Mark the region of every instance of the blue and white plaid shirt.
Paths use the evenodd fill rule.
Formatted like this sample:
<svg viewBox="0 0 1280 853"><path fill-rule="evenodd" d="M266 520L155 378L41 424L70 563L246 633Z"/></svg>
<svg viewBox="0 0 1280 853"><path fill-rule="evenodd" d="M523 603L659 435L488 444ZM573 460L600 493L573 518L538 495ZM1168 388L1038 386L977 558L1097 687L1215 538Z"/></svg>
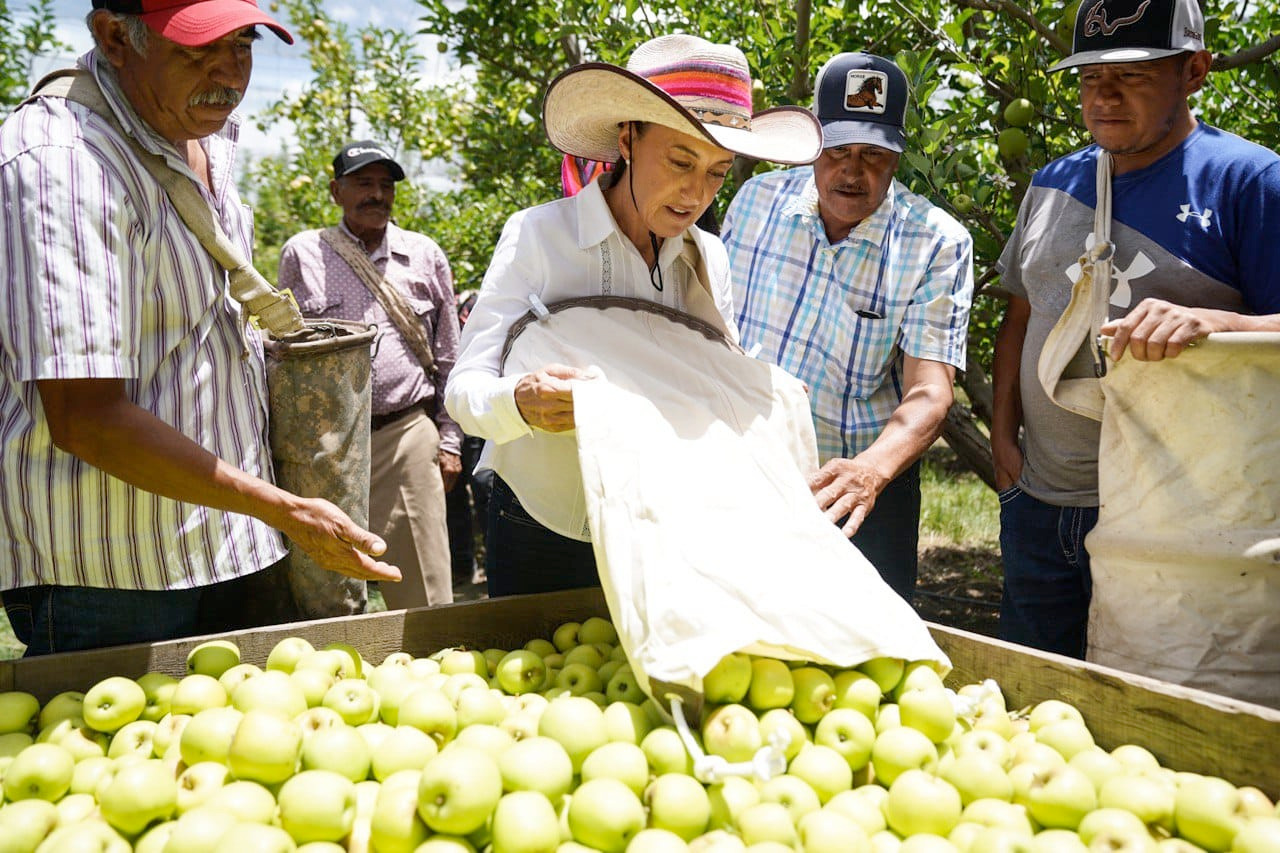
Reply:
<svg viewBox="0 0 1280 853"><path fill-rule="evenodd" d="M881 206L837 244L829 244L818 210L818 196L811 166L759 175L744 185L730 205L721 234L727 248L742 344L802 380L809 388L820 460L852 457L867 448L880 434L901 401L903 354L963 368L973 283L971 236L957 221L895 180Z"/></svg>

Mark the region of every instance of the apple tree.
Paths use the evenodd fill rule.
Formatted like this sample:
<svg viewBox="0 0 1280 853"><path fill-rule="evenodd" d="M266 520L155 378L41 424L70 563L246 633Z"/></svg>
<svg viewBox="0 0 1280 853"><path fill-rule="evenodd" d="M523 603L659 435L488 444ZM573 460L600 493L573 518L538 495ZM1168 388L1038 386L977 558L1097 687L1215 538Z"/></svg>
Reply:
<svg viewBox="0 0 1280 853"><path fill-rule="evenodd" d="M37 0L30 5L22 21L10 9L7 0L0 0L0 106L5 112L17 105L29 94L29 77L33 60L40 56L69 49L56 36L52 0Z"/></svg>

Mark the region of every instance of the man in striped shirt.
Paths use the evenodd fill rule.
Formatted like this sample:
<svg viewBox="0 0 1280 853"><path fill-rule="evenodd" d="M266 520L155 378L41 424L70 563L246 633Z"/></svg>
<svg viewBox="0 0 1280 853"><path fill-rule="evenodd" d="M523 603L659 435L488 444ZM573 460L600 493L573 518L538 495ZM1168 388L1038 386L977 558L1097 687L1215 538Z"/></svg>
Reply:
<svg viewBox="0 0 1280 853"><path fill-rule="evenodd" d="M890 61L870 54L846 53L834 57L821 68L815 83L815 111L823 127L824 150L813 166L764 174L744 184L727 211L722 236L728 250L742 344L803 380L809 389L822 467L809 478L819 505L904 598L910 599L916 580L920 498L919 458L937 437L950 404L955 370L964 365L968 319L973 287L971 238L959 223L893 179L904 144L903 125L908 92L906 76Z"/></svg>
<svg viewBox="0 0 1280 853"><path fill-rule="evenodd" d="M106 119L67 99L41 96L16 111L0 127L0 208L5 222L0 244L0 526L0 590L11 624L30 655L161 639L245 626L274 586L263 582L286 551L277 529L323 565L364 579L398 579L397 570L373 558L385 545L327 501L301 498L274 487L266 435L266 386L261 343L228 293L225 275L181 220L165 193ZM237 125L229 118L249 82L257 24L291 42L289 34L249 0L95 0L88 22L97 46L81 59L125 132L196 184L233 240L248 254L253 223L231 180Z"/></svg>

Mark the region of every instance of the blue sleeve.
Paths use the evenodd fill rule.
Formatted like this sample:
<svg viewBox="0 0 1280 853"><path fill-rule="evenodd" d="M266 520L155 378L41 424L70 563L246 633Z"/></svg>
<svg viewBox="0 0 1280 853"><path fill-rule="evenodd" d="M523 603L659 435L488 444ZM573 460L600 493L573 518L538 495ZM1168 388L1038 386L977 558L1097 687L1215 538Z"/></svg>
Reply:
<svg viewBox="0 0 1280 853"><path fill-rule="evenodd" d="M1238 232L1235 236L1235 250L1240 278L1240 288L1246 303L1253 312L1263 315L1280 313L1280 159L1258 172L1241 186L1236 198Z"/></svg>

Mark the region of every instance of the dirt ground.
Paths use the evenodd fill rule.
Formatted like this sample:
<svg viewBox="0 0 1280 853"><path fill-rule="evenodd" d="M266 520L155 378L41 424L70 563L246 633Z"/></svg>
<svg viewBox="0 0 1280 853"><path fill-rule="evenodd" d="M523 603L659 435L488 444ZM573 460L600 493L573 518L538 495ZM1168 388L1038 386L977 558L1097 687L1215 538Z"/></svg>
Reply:
<svg viewBox="0 0 1280 853"><path fill-rule="evenodd" d="M988 636L996 636L1001 590L1000 559L998 550L982 548L926 547L921 552L914 608L928 621Z"/></svg>

